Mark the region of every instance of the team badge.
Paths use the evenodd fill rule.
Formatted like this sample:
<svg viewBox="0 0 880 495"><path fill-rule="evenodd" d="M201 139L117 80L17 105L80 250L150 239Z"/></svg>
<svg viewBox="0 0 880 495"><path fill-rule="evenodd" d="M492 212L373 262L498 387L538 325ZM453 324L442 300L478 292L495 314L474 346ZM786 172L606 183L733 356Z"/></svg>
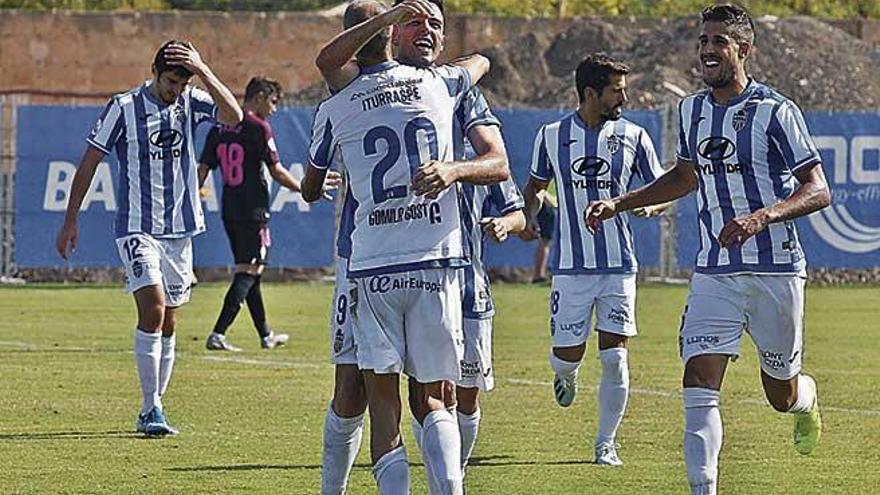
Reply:
<svg viewBox="0 0 880 495"><path fill-rule="evenodd" d="M144 269L142 263L139 261L134 261L132 264L132 271L135 278L141 278L143 274Z"/></svg>
<svg viewBox="0 0 880 495"><path fill-rule="evenodd" d="M622 140L619 136L611 134L607 139L606 142L607 149L610 154L616 154L619 150L621 146Z"/></svg>
<svg viewBox="0 0 880 495"><path fill-rule="evenodd" d="M747 120L747 115L745 111L741 109L734 114L732 120L732 125L735 131L738 132L742 131L745 128Z"/></svg>

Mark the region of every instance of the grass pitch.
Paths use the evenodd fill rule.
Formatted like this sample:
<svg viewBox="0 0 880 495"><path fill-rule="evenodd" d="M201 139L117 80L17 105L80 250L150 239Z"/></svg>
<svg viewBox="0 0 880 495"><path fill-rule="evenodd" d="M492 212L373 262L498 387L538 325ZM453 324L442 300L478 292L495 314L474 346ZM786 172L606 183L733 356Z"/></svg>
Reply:
<svg viewBox="0 0 880 495"><path fill-rule="evenodd" d="M178 358L172 383L164 402L171 422L182 431L175 439L147 440L133 433L140 396L132 353L133 301L116 287L32 286L0 289L0 494L319 494L322 424L332 382L332 368L328 361L327 323L332 286L324 284L289 284L264 286L270 325L293 334L290 347L262 352L245 309L228 333L231 341L247 350L239 354L209 353L202 347L221 305L225 285L198 286L179 323ZM624 467L617 469L591 465L596 418L595 385L600 371L593 337L581 374L581 390L572 408L556 407L551 388L552 373L548 364L547 287L500 285L495 288L498 311L495 334L496 390L484 396L480 437L467 479L469 494L670 494L687 492L681 448L682 422L677 334L685 287L647 286L639 288L638 317L640 336L632 342L630 354L632 396L619 437ZM720 494L821 494L880 493L880 349L877 345L880 293L877 288L809 288L807 294L807 341L804 368L818 379L825 428L822 441L813 456L798 456L791 444L792 419L764 405L753 345L744 341L742 359L729 367L722 399L726 438L721 459ZM350 483L350 494L375 493L365 441ZM404 434L412 467L413 493L427 493L423 469L404 414Z"/></svg>

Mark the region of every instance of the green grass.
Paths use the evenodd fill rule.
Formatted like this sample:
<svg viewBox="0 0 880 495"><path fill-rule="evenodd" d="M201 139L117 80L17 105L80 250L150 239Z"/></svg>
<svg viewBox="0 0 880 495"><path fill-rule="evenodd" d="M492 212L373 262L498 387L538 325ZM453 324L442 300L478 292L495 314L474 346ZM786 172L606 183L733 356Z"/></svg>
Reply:
<svg viewBox="0 0 880 495"><path fill-rule="evenodd" d="M183 433L175 438L148 441L132 433L140 397L131 350L134 302L115 287L60 288L53 287L0 288L0 494L314 494L319 492L322 423L332 384L326 328L332 286L324 284L267 285L264 290L271 324L294 335L290 347L271 352L261 351L245 311L230 331L230 339L247 350L240 354L208 354L202 344L215 318L226 287L202 284L181 316L176 373L164 403L172 421ZM612 469L590 465L596 420L595 386L599 367L593 342L581 373L581 392L572 408L562 410L553 402L547 358L546 287L499 285L495 291L499 308L495 338L496 390L484 397L480 438L467 481L471 494L656 494L687 493L681 447L682 414L678 395L681 367L677 354L677 328L687 289L680 287L648 286L639 289L639 336L632 344L630 358L633 393L619 437L624 468ZM813 456L800 457L790 444L792 419L762 404L757 361L751 344L744 341L742 358L730 367L722 397L726 440L721 459L721 494L825 494L878 493L880 489L880 380L878 332L880 290L876 288L808 289L806 368L819 382L826 426L822 442ZM367 449L363 447L349 487L352 494L375 493ZM413 493L426 493L424 473L405 418L405 434L412 467Z"/></svg>

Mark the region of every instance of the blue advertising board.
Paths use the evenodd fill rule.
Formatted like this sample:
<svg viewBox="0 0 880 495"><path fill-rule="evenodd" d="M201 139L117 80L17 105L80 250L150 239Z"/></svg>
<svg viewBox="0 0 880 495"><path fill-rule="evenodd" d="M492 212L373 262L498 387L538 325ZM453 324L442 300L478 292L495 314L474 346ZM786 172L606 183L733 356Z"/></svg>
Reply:
<svg viewBox="0 0 880 495"><path fill-rule="evenodd" d="M18 108L18 157L16 179L16 263L22 267L40 267L63 266L64 262L54 251L55 235L62 222L70 186L79 159L85 147L84 139L100 112L100 107L25 106ZM333 204L326 202L308 205L296 194L273 185L271 199L273 249L269 255L272 266L301 267L329 266L333 258ZM118 264L111 223L117 207L116 190L118 175L114 156L108 155L105 162L100 165L79 217L79 247L70 262L70 266L113 266ZM565 112L542 110L499 110L513 173L521 186L527 179L535 133L542 124L560 118ZM297 176L301 176L306 159L313 109L281 109L271 119L283 163ZM231 257L220 217L218 195L220 184L218 176L208 181L209 194L205 200L207 232L194 239L195 265L205 267L225 266L231 263ZM515 238L500 246L490 246L486 255L490 266L531 266L533 246ZM635 220L633 224L639 257L643 265L657 265L659 250L659 230L656 221ZM647 129L658 146L660 145L660 115L656 112L630 112L626 116ZM197 143L198 150L208 128L202 126Z"/></svg>

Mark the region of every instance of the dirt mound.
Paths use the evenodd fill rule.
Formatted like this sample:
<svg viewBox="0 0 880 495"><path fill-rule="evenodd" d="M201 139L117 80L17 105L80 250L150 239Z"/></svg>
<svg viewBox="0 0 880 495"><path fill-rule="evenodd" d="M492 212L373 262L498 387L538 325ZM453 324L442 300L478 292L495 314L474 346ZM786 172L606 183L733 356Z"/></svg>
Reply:
<svg viewBox="0 0 880 495"><path fill-rule="evenodd" d="M529 34L485 51L493 62L492 72L482 83L496 106L542 108L571 107L577 104L573 80L574 68L585 53L603 50L628 62L633 70L629 79L631 108L647 108L677 103L681 95L703 88L696 56L696 41L699 25L695 19L680 19L667 22L659 21L653 29L639 25L586 19L554 37ZM757 47L748 70L757 80L767 83L793 99L806 109L816 110L871 109L880 108L880 53L869 44L821 21L799 17L780 19L765 16L757 21Z"/></svg>

